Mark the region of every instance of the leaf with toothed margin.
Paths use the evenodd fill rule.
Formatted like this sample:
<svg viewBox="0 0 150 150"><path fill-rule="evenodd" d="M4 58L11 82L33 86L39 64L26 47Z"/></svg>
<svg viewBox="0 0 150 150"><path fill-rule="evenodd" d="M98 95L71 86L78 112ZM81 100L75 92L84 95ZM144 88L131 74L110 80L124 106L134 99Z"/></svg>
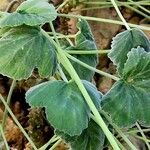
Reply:
<svg viewBox="0 0 150 150"><path fill-rule="evenodd" d="M64 134L64 133L57 130L55 130L55 134L58 135L68 143L71 145L71 149L74 150L100 150L104 148L104 144L105 136L103 132L99 126L91 119L91 120L89 121L88 128L82 131L81 135L77 136L71 136Z"/></svg>
<svg viewBox="0 0 150 150"><path fill-rule="evenodd" d="M1 18L0 16L0 28L7 27L14 27L24 25L35 26L47 23L48 22L55 20L57 16L57 13L54 6L53 5L48 3L47 0L28 0L24 2L17 8L17 10L16 11L12 13L2 12L0 14Z"/></svg>
<svg viewBox="0 0 150 150"><path fill-rule="evenodd" d="M79 34L76 36L75 41L75 46L70 46L65 49L70 51L75 50L78 51L83 50L83 51L97 50L96 44L91 31L90 27L87 22L86 20L80 19L79 20L77 24L77 28L79 29ZM94 77L94 72L86 68L71 60L70 61L80 78L84 80L92 81L93 75ZM96 68L98 62L98 58L96 54L90 54L86 55L80 54L73 54L71 55L83 62L95 68ZM68 73L66 71L65 74L69 77Z"/></svg>
<svg viewBox="0 0 150 150"><path fill-rule="evenodd" d="M50 81L43 83L32 88L26 93L26 100L31 106L36 107L45 107L46 111L46 115L48 120L54 128L64 132L64 133L68 134L72 136L76 135L80 135L82 131L83 130L88 127L88 124L90 116L90 110L76 84L74 81L69 81L71 82L67 83L63 81ZM90 96L96 106L99 107L102 95L87 81L82 81Z"/></svg>
<svg viewBox="0 0 150 150"><path fill-rule="evenodd" d="M29 78L34 68L38 68L39 72L39 74L43 77L47 77L51 75L55 72L57 65L57 60L56 55L55 48L51 42L43 35L40 29L40 28L26 26L22 26L20 27L3 30L3 33L1 38L0 39L0 73L13 79L18 80Z"/></svg>
<svg viewBox="0 0 150 150"><path fill-rule="evenodd" d="M127 59L127 53L133 48L137 48L139 46L143 47L146 50L144 51L150 52L150 42L149 40L144 33L140 29L134 28L135 29L128 30L118 34L117 36L113 38L112 44L111 47L111 51L108 55L109 57L112 61L117 67L117 70L120 76L121 74L122 76L124 65Z"/></svg>
<svg viewBox="0 0 150 150"><path fill-rule="evenodd" d="M122 127L130 127L132 126L138 121L141 125L146 126L150 126L150 73L150 52L146 52L143 48L139 47L138 48L134 48L127 54L128 58L124 66L124 68L122 72L122 80L119 81L115 83L115 84L109 92L103 97L102 104L102 108L111 115L113 121L118 125Z"/></svg>

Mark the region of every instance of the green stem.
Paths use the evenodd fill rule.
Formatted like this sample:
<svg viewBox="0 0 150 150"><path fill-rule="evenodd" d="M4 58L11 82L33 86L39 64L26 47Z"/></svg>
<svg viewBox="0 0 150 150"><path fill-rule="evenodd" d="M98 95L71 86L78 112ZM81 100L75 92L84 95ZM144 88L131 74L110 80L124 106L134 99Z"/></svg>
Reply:
<svg viewBox="0 0 150 150"><path fill-rule="evenodd" d="M136 122L136 125L140 132L142 136L145 140L145 142L149 150L150 150L150 144L148 142L146 137L139 124Z"/></svg>
<svg viewBox="0 0 150 150"><path fill-rule="evenodd" d="M70 1L68 0L66 0L55 10L58 11Z"/></svg>
<svg viewBox="0 0 150 150"><path fill-rule="evenodd" d="M133 7L128 5L123 5L128 8L141 15L145 17L146 18L150 19L150 17L144 13Z"/></svg>
<svg viewBox="0 0 150 150"><path fill-rule="evenodd" d="M59 143L63 140L61 139L60 139L54 144L53 145L49 150L53 150L59 145L57 144L61 144Z"/></svg>
<svg viewBox="0 0 150 150"><path fill-rule="evenodd" d="M7 141L5 137L2 125L0 125L0 131L5 144L6 150L9 150L10 149Z"/></svg>
<svg viewBox="0 0 150 150"><path fill-rule="evenodd" d="M132 131L127 131L128 134L133 134L141 132L138 130L130 130ZM150 132L150 129L142 129L143 132Z"/></svg>
<svg viewBox="0 0 150 150"><path fill-rule="evenodd" d="M141 10L145 11L145 12L150 14L150 11L145 8L142 6L141 5L141 4L136 3L131 0L128 1L135 3L135 5L139 7Z"/></svg>
<svg viewBox="0 0 150 150"><path fill-rule="evenodd" d="M66 52L66 56L70 59L84 67L99 74L107 77L112 79L116 81L120 80L121 79L117 77L108 73L104 72L93 67L88 65L88 64L85 63L72 56L67 53Z"/></svg>
<svg viewBox="0 0 150 150"><path fill-rule="evenodd" d="M137 150L137 149L126 136L120 129L117 125L113 123L110 117L102 110L100 110L100 111L109 122L118 133L122 138L129 146L132 150Z"/></svg>
<svg viewBox="0 0 150 150"><path fill-rule="evenodd" d="M60 66L59 64L58 66L58 70L62 79L64 80L62 81L68 82L68 80L61 67Z"/></svg>
<svg viewBox="0 0 150 150"><path fill-rule="evenodd" d="M131 5L139 4L140 5L150 5L148 1L143 2L145 1L141 2L123 2L118 1L116 2L120 5L119 6L126 4ZM97 2L99 1L95 2L83 2L83 4L90 5L110 5L113 3L109 2L104 2L106 1L102 2Z"/></svg>
<svg viewBox="0 0 150 150"><path fill-rule="evenodd" d="M11 85L10 88L7 98L7 99L6 102L7 100L7 105L10 106L11 97L16 84L16 80L13 80ZM8 114L7 110L5 107L3 119L2 121L2 125L3 129L4 129L6 122Z"/></svg>
<svg viewBox="0 0 150 150"><path fill-rule="evenodd" d="M116 0L111 0L112 3L117 13L124 24L128 31L129 29L130 31L130 28L126 21L122 15L115 1Z"/></svg>
<svg viewBox="0 0 150 150"><path fill-rule="evenodd" d="M47 149L48 146L52 143L60 139L61 138L55 135L47 142L47 143L37 150L43 150Z"/></svg>
<svg viewBox="0 0 150 150"><path fill-rule="evenodd" d="M82 54L86 55L84 54L91 54L89 55L94 54L107 54L112 50L86 50L88 51L84 50L67 50L66 52L70 54L78 54L76 55L80 54L78 55Z"/></svg>
<svg viewBox="0 0 150 150"><path fill-rule="evenodd" d="M142 137L134 134L130 134L136 138L143 140L145 142L149 142L150 144L150 140L148 139L144 140L146 139Z"/></svg>
<svg viewBox="0 0 150 150"><path fill-rule="evenodd" d="M95 117L98 123L98 124L102 129L109 141L112 146L115 150L120 150L120 147L119 149L118 145L115 140L112 134L109 130L107 126L100 115L93 102L85 88L78 75L70 62L64 52L61 48L61 47L58 46L55 41L53 41L50 37L45 31L41 29L43 33L43 35L45 35L55 46L57 50L58 56L58 58L61 63L68 72L73 80L75 81L78 87L86 101L91 110ZM56 36L55 31L53 26L52 25L52 30L54 34L55 38Z"/></svg>
<svg viewBox="0 0 150 150"><path fill-rule="evenodd" d="M101 18L92 17L86 16L77 15L69 14L58 14L58 16L70 18L78 18L87 20L92 21L102 22L107 23L116 24L123 25L125 24L121 21L114 20ZM136 25L137 24L128 23L129 26L132 27L138 28L144 30L150 31L150 27L146 26Z"/></svg>
<svg viewBox="0 0 150 150"><path fill-rule="evenodd" d="M29 142L34 149L34 150L38 150L37 149L33 142L28 135L19 122L11 110L7 104L5 100L0 93L0 99L9 113L12 118L22 132Z"/></svg>

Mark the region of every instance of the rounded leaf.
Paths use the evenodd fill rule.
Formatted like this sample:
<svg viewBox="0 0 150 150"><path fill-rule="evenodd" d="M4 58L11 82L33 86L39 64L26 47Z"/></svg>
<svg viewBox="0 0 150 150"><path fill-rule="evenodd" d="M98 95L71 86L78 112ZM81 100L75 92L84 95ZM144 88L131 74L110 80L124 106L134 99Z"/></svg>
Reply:
<svg viewBox="0 0 150 150"><path fill-rule="evenodd" d="M4 33L0 39L0 73L16 80L26 79L26 78L30 77L31 74L34 68L38 68L39 74L43 77L48 77L48 76L53 74L56 69L57 63L55 48L52 44L42 33L39 28L33 28L26 26L20 26L22 27L13 28L8 30Z"/></svg>
<svg viewBox="0 0 150 150"><path fill-rule="evenodd" d="M47 22L49 22L55 20L57 16L57 13L54 6L51 4L50 4L45 0L28 0L24 2L17 8L16 12L10 13L3 13L3 17L0 18L0 26L1 28L6 27L11 27L20 26L24 24L27 25L31 26L35 26L39 25L44 24Z"/></svg>
<svg viewBox="0 0 150 150"><path fill-rule="evenodd" d="M72 82L67 83L63 81L49 81L36 86L30 89L26 94L26 99L28 103L32 106L37 107L45 107L46 109L46 115L49 122L57 129L72 136L81 134L82 130L88 127L88 123L90 114L90 110L85 101L75 82L71 81ZM97 98L98 99L100 98L99 93L96 95L95 93L95 95L94 100ZM92 86L91 91L93 91L93 87ZM89 89L90 91L90 87L86 87ZM92 95L91 96L92 99L94 95ZM95 91L93 92L97 92L98 91Z"/></svg>

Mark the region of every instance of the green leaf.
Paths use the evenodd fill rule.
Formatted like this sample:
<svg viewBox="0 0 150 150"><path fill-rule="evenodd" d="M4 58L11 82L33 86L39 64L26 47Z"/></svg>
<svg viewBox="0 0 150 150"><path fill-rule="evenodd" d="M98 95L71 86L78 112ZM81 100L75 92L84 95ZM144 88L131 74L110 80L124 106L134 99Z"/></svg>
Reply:
<svg viewBox="0 0 150 150"><path fill-rule="evenodd" d="M70 143L72 150L80 150L78 149L85 150L99 150L103 149L105 137L104 133L102 131L98 125L92 120L90 120L89 123L88 128L84 130L83 131L80 136L74 136L72 137L61 132L57 131L56 130L56 134L62 137L66 142Z"/></svg>
<svg viewBox="0 0 150 150"><path fill-rule="evenodd" d="M6 33L0 38L0 73L4 75L17 80L24 79L28 78L31 74L34 68L38 68L39 72L39 74L43 77L48 77L48 76L53 74L56 69L57 64L55 48L54 47L47 38L43 35L42 34L39 28L33 28L26 26L22 26L18 28L13 28L7 31L6 29Z"/></svg>
<svg viewBox="0 0 150 150"><path fill-rule="evenodd" d="M87 22L88 21L83 20L79 20L78 24L77 25L78 28L80 33L77 35L76 39L75 46L71 46L66 49L67 50L77 50L75 51L82 50L97 50L97 49L92 33L90 28ZM93 77L94 74L95 73L73 61L71 61L72 64L78 74L81 79L91 81ZM95 68L98 62L97 55L93 55L94 54L90 55L71 55L73 56L87 64Z"/></svg>
<svg viewBox="0 0 150 150"><path fill-rule="evenodd" d="M133 48L137 48L139 46L143 47L145 50L145 51L149 52L150 50L150 44L149 40L146 36L141 30L134 28L135 29L128 30L118 34L114 39L113 37L113 41L111 46L112 48L111 52L108 55L111 60L112 60L115 65L117 65L118 73L121 75L123 71L124 65L127 59L127 53Z"/></svg>
<svg viewBox="0 0 150 150"><path fill-rule="evenodd" d="M5 16L3 12L3 17L0 18L0 28L7 27L11 27L20 26L24 24L31 26L35 26L39 25L44 24L47 22L49 22L55 20L57 16L57 13L53 5L48 3L46 0L28 0L24 2L17 8L16 12L10 13L6 13L5 11Z"/></svg>
<svg viewBox="0 0 150 150"><path fill-rule="evenodd" d="M75 82L71 81L67 83L63 81L49 81L36 86L30 89L26 94L26 99L29 104L34 107L45 107L46 109L46 115L49 122L57 129L72 136L81 134L82 130L88 127L88 123L90 114L90 110L85 101ZM92 86L86 82L84 85L89 92L90 95L93 92L93 94L89 96L93 99L94 103L100 102L101 98L99 93Z"/></svg>
<svg viewBox="0 0 150 150"><path fill-rule="evenodd" d="M150 52L146 52L143 48L139 47L136 49L132 49L128 54L128 58L123 70L123 80L117 82L112 88L103 98L102 104L103 109L111 115L113 121L118 125L122 127L129 127L133 126L138 120L143 126L150 126L150 73Z"/></svg>

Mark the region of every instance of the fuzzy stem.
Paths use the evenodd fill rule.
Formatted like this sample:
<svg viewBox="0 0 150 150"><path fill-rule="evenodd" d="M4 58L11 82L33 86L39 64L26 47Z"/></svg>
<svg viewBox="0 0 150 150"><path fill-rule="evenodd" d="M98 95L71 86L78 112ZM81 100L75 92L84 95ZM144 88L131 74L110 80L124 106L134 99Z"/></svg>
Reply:
<svg viewBox="0 0 150 150"><path fill-rule="evenodd" d="M63 140L61 139L60 139L54 144L53 145L49 150L53 150L59 145L57 144L61 144L59 143Z"/></svg>
<svg viewBox="0 0 150 150"><path fill-rule="evenodd" d="M101 22L114 24L123 25L125 24L121 21L114 20L101 18L94 17L84 16L79 15L67 14L58 14L58 16L70 18L79 18L91 21L94 21ZM129 26L132 27L138 28L144 30L150 31L150 27L146 26L136 25L137 24L128 23Z"/></svg>
<svg viewBox="0 0 150 150"><path fill-rule="evenodd" d="M10 106L11 97L16 84L16 80L13 80L11 85L10 88L7 98L7 99L6 102L7 100L7 105ZM8 114L7 110L5 107L3 119L2 121L2 125L3 129L4 129L6 122Z"/></svg>
<svg viewBox="0 0 150 150"><path fill-rule="evenodd" d="M5 137L2 125L0 125L0 131L5 144L6 150L9 150L10 149L7 141Z"/></svg>
<svg viewBox="0 0 150 150"><path fill-rule="evenodd" d="M146 137L139 124L136 122L136 125L140 132L142 136L145 140L145 142L149 150L150 150L150 144L148 142Z"/></svg>
<svg viewBox="0 0 150 150"><path fill-rule="evenodd" d="M66 56L70 59L79 64L90 70L95 72L99 74L110 78L116 81L120 80L121 79L117 77L108 73L104 72L93 67L88 65L88 64L85 63L72 56L67 53L66 52Z"/></svg>
<svg viewBox="0 0 150 150"><path fill-rule="evenodd" d="M58 58L61 63L68 72L73 80L74 80L82 94L91 110L95 117L98 123L98 124L102 129L109 141L112 146L115 150L120 150L120 149L114 138L112 134L109 130L107 126L100 115L93 102L85 88L78 75L70 62L64 52L58 44L50 38L50 37L45 31L41 29L41 30L43 34L44 35L54 44L57 50L58 56ZM55 38L56 36L55 31L53 26L51 23L52 30L54 34Z"/></svg>
<svg viewBox="0 0 150 150"><path fill-rule="evenodd" d="M115 1L116 0L111 0L112 3L117 13L124 24L128 31L129 29L130 31L130 28L126 21L122 15Z"/></svg>
<svg viewBox="0 0 150 150"><path fill-rule="evenodd" d="M0 93L0 99L9 113L12 118L22 132L29 142L33 148L34 150L38 150L37 149L35 145L28 135L19 122L9 107L5 100Z"/></svg>
<svg viewBox="0 0 150 150"><path fill-rule="evenodd" d="M67 53L72 54L80 55L81 54L85 55L86 53L87 55L90 54L88 55L95 54L107 54L112 50L86 50L88 51L84 50L66 50Z"/></svg>
<svg viewBox="0 0 150 150"><path fill-rule="evenodd" d="M132 150L137 150L137 149L131 142L127 137L120 129L117 125L113 123L110 117L102 110L100 110L100 111L109 122L118 133L122 138L129 146Z"/></svg>

